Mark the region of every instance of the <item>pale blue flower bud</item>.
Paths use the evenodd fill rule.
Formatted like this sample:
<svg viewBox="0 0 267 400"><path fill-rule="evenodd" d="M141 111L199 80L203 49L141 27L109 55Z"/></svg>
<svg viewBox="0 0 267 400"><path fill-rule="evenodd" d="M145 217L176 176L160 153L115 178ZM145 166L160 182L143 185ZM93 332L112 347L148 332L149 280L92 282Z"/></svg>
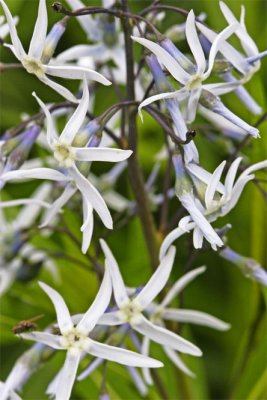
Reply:
<svg viewBox="0 0 267 400"><path fill-rule="evenodd" d="M43 52L41 58L42 63L46 64L49 62L53 55L59 41L64 33L66 28L67 18L64 18L53 26L46 39Z"/></svg>

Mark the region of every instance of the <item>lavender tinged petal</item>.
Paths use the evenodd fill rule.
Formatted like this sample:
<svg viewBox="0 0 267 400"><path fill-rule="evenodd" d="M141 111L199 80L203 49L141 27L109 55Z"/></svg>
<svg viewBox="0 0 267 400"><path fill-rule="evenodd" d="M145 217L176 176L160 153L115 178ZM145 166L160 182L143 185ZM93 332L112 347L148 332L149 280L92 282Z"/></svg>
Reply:
<svg viewBox="0 0 267 400"><path fill-rule="evenodd" d="M166 38L161 41L161 45L176 61L180 64L182 68L190 74L194 74L196 73L196 69L194 64L178 49L176 47L173 43L169 38Z"/></svg>

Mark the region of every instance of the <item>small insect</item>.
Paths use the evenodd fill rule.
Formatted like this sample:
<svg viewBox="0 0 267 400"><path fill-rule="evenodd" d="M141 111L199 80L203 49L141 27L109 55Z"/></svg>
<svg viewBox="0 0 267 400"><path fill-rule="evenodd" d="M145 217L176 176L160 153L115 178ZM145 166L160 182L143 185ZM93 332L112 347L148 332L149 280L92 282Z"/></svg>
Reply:
<svg viewBox="0 0 267 400"><path fill-rule="evenodd" d="M21 321L11 329L14 334L19 334L25 332L33 330L36 330L38 326L34 321L36 321L44 317L43 313L42 315L39 315L31 319L27 320L23 320Z"/></svg>

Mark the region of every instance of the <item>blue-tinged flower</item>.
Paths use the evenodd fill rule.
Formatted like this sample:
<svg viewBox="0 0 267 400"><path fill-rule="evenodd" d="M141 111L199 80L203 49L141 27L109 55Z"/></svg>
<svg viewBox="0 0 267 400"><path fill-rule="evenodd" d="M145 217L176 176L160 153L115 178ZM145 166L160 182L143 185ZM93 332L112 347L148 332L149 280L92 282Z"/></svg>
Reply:
<svg viewBox="0 0 267 400"><path fill-rule="evenodd" d="M185 168L181 165L180 170L185 177L186 175L187 188L193 187L193 180L195 192L188 190L183 189L181 181L178 180L181 192L177 194L180 200L184 190L185 196L183 196L181 201L184 207L186 208L190 215L183 218L179 223L178 227L169 233L164 240L161 246L160 253L160 260L165 255L168 248L175 240L187 232L193 231L193 243L195 248L202 248L204 236L209 241L214 249L216 244L214 234L219 238L220 242L216 245L220 247L224 244L210 224L215 221L220 217L227 215L236 205L246 185L249 181L253 180L255 176L253 172L267 167L267 160L259 162L249 167L243 171L236 180L237 173L242 157L238 157L231 165L226 176L224 186L220 181L226 162L225 160L218 166L212 174L200 166L193 163L186 165L186 172L189 173L192 180L190 182L185 172ZM182 164L180 159L180 165Z"/></svg>
<svg viewBox="0 0 267 400"><path fill-rule="evenodd" d="M149 321L145 316L145 312L155 298L165 286L172 270L175 254L175 248L171 247L163 258L159 266L148 282L136 295L129 297L126 286L120 273L118 265L111 251L104 240L101 239L101 246L105 256L105 263L111 270L111 276L115 301L118 309L115 311L108 312L103 315L98 322L98 324L115 326L116 325L129 324L133 330L141 334L162 345L166 345L178 351L196 356L201 356L201 351L197 347L181 337L166 329L158 326Z"/></svg>
<svg viewBox="0 0 267 400"><path fill-rule="evenodd" d="M110 273L110 267L107 265L102 282L97 295L94 301L77 325L73 324L72 319L64 300L58 292L42 282L38 283L51 300L55 308L59 330L59 334L53 334L46 332L38 332L24 333L20 335L22 338L32 340L46 345L58 350L66 350L66 357L62 371L59 376L56 389L56 400L69 400L75 379L79 363L83 353L108 360L117 362L124 365L155 368L161 367L162 363L156 360L131 351L101 343L94 340L90 337L92 331L108 306L112 292L112 287Z"/></svg>
<svg viewBox="0 0 267 400"><path fill-rule="evenodd" d="M46 0L39 0L39 4L38 15L29 48L28 53L26 53L17 34L16 27L11 14L4 0L0 0L3 9L9 26L12 45L4 45L10 48L16 57L22 64L28 73L36 75L38 79L53 89L65 98L73 102L77 102L76 97L67 89L63 86L48 78L47 75L49 75L62 78L82 80L85 76L87 80L94 80L105 85L110 85L111 83L102 75L97 72L85 67L64 64L58 65L47 64L42 61L43 53L46 60L47 56L44 52L46 48L47 44L46 40L47 36L47 17Z"/></svg>
<svg viewBox="0 0 267 400"><path fill-rule="evenodd" d="M253 259L241 255L236 252L228 247L224 247L219 253L220 256L236 265L242 272L246 277L259 282L265 286L267 286L267 271L262 268L260 264Z"/></svg>
<svg viewBox="0 0 267 400"><path fill-rule="evenodd" d="M174 46L170 45L171 41L167 39L162 41L161 45L155 43L144 38L132 37L133 40L141 44L153 53L169 72L183 87L179 90L150 97L144 101L146 106L156 100L176 97L179 100L187 99L187 113L186 122L192 122L195 118L197 107L202 90L204 89L215 94L222 94L231 91L236 87L236 83L225 83L205 84L203 83L211 74L214 64L215 58L223 43L233 34L237 28L237 24L232 25L223 30L217 37L212 45L207 66L205 56L196 29L194 12L191 10L188 15L186 23L186 37L196 64L194 64L183 55L177 48L174 54ZM140 103L139 110L144 106L144 103Z"/></svg>
<svg viewBox="0 0 267 400"><path fill-rule="evenodd" d="M149 316L151 322L165 328L165 321L174 321L180 323L190 323L198 325L205 326L222 331L229 330L230 325L215 317L201 311L197 311L189 309L178 309L169 307L170 304L178 294L180 294L187 285L200 274L204 272L206 268L204 267L200 267L183 275L170 289L162 301L158 304L154 303L147 309ZM167 356L176 366L179 369L189 376L194 377L194 375L185 364L177 352L167 345L163 345L163 349ZM143 341L142 350L142 354L149 355L150 339L146 336ZM148 368L144 368L143 371L145 380L147 384L153 384L153 381L150 372Z"/></svg>

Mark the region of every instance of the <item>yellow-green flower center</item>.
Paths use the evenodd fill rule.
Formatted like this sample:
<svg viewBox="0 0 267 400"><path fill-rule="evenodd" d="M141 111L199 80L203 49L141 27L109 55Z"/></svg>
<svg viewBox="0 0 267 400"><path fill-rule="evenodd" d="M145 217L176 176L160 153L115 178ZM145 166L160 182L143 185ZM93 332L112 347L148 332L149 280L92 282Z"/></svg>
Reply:
<svg viewBox="0 0 267 400"><path fill-rule="evenodd" d="M28 58L28 57L24 59L23 58L22 63L24 67L28 73L34 74L39 78L43 77L45 75L43 66L41 62L36 60L32 58Z"/></svg>

